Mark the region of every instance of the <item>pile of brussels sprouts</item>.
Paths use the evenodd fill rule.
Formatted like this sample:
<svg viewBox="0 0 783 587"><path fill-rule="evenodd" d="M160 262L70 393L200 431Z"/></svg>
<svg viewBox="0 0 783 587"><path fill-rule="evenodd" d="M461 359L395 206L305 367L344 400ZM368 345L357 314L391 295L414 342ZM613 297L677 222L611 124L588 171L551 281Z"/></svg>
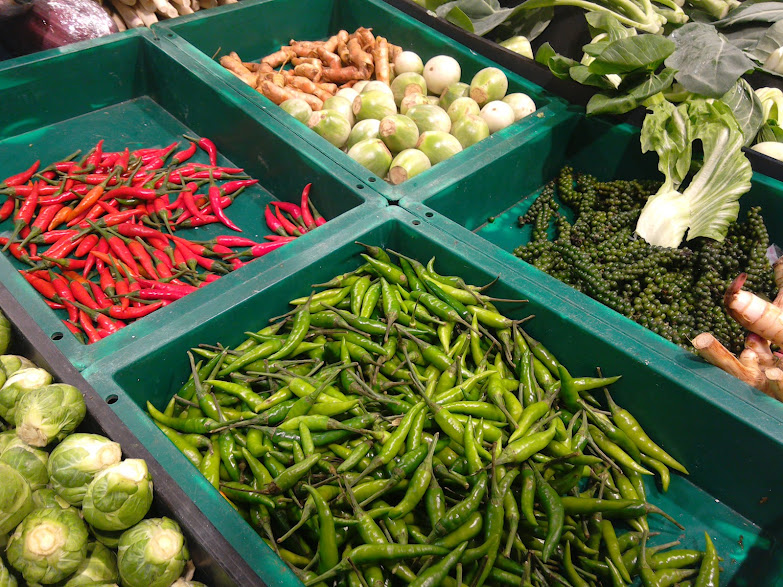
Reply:
<svg viewBox="0 0 783 587"><path fill-rule="evenodd" d="M82 393L74 386L53 382L52 375L21 356L0 354L0 513L0 587L14 587L20 582L32 585L91 586L120 584L126 587L158 587L203 585L190 580L192 571L186 542L177 523L165 517L145 519L153 500L153 485L145 461L140 459L122 459L121 445L101 435L75 432L87 413ZM10 332L9 321L0 312L0 353L6 353Z"/></svg>

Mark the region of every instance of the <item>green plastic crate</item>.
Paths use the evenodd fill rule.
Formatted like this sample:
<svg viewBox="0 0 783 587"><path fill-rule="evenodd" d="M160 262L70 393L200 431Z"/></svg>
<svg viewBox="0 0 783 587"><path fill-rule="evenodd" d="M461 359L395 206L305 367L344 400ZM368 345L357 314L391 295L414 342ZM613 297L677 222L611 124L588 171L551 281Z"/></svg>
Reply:
<svg viewBox="0 0 783 587"><path fill-rule="evenodd" d="M561 113L565 107L564 102L532 83L504 69L509 81L509 92L523 92L532 97L538 107L536 113L508 127L412 179L397 186L390 184L367 170L222 67L216 59L234 50L245 61L256 61L288 44L290 40L314 40L325 39L343 29L351 33L361 26L372 28L374 33L385 37L392 43L417 52L424 61L438 54L448 54L457 59L462 67L462 81L469 81L477 71L494 63L379 0L311 0L306 3L306 18L292 17L303 5L292 0L249 0L243 2L159 23L152 28L166 40L171 40L178 53L183 53L210 71L231 91L242 95L318 148L354 175L362 179L391 201L397 201L410 194L431 194L474 173L478 173L491 161L542 132L566 123Z"/></svg>
<svg viewBox="0 0 783 587"><path fill-rule="evenodd" d="M577 170L592 174L602 180L643 178L661 179L655 153L642 154L639 141L639 129L628 124L614 125L607 121L579 116L570 127L527 144L489 165L482 175L473 175L430 196L410 196L400 202L401 206L457 238L475 247L489 250L491 255L519 271L529 272L575 303L602 317L616 334L644 342L674 368L696 375L705 385L718 387L765 411L783 424L783 404L716 368L706 364L696 356L563 283L530 266L512 254L515 248L529 241L532 229L529 225L523 229L518 227L517 218L527 210L538 195L542 186L554 177L567 162ZM740 219L744 217L749 206L761 206L772 242L783 243L783 225L775 220L783 211L783 183L760 174L754 174L751 191L741 199Z"/></svg>
<svg viewBox="0 0 783 587"><path fill-rule="evenodd" d="M37 158L44 165L59 160L81 147L85 151L104 138L104 151L164 146L182 138L183 134L211 137L220 151L219 164L242 167L260 183L243 192L226 212L243 230L242 235L257 240L270 233L263 219L264 207L272 200L299 202L304 184L312 182L311 199L329 222L319 229L188 296L93 345L84 346L62 325L60 313L55 313L15 270L21 267L9 254L0 259L0 279L24 305L79 370L100 358L114 354L134 340L156 334L159 324L179 320L182 315L201 306L209 307L215 294L238 286L266 267L287 263L290 258L303 255L323 237L342 230L352 216L386 205L386 201L265 113L248 111L242 101L217 89L211 81L184 66L160 49L154 34L145 29L83 43L71 51L53 50L17 60L0 70L0 178L26 169ZM181 237L201 241L232 231L219 224L179 231ZM200 151L193 160L208 164L207 156ZM0 231L11 231L12 221L0 224Z"/></svg>
<svg viewBox="0 0 783 587"><path fill-rule="evenodd" d="M651 436L691 470L690 478L674 476L667 495L650 486L648 499L674 516L687 530L685 534L653 516L649 519L652 529L663 533L654 540L664 542L681 539L684 547L703 547L703 531L708 530L724 560L721 584L743 586L771 585L783 570L783 560L777 553L783 502L774 498L783 482L783 469L775 465L783 458L783 427L765 412L716 386L705 385L696 372L674 368L646 338L639 340L616 333L614 318L581 303L531 269L514 267L396 207L390 207L356 225L353 239L331 238L312 249L314 257L288 269L275 267L248 280L245 290L228 291L213 301L223 310L217 315L198 310L181 322L162 326L160 340L130 345L121 357L99 362L83 373L85 377L104 397L115 396L119 398L112 406L139 439L190 494L239 552L271 587L296 585L295 578L247 525L162 434L142 410L148 400L161 409L189 374L186 350L200 343L235 345L244 339L243 331L265 327L269 318L288 311L287 300L309 293L309 283L320 282L359 266L361 248L352 241L384 246L424 261L435 255L438 272L461 275L470 283L482 284L500 278L489 292L499 297L531 300L527 304L499 304L503 312L514 318L535 314L525 328L560 358L572 373L590 373L599 365L605 373L624 375L613 387L614 399L633 413Z"/></svg>

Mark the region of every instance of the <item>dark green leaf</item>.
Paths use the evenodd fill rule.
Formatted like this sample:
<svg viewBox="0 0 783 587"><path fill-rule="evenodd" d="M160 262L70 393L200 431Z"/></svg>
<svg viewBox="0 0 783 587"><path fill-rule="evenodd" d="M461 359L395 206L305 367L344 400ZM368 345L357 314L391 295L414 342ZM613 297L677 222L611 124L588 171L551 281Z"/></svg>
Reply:
<svg viewBox="0 0 783 587"><path fill-rule="evenodd" d="M770 27L766 31L750 54L754 58L764 64L769 55L783 45L783 19Z"/></svg>
<svg viewBox="0 0 783 587"><path fill-rule="evenodd" d="M493 38L498 42L502 41L514 36L525 36L530 42L538 37L549 25L554 15L554 10L551 6L532 10L515 10L505 22L493 31Z"/></svg>
<svg viewBox="0 0 783 587"><path fill-rule="evenodd" d="M475 31L473 23L467 15L459 8L455 7L447 13L446 20L473 34Z"/></svg>
<svg viewBox="0 0 783 587"><path fill-rule="evenodd" d="M606 49L612 41L607 39L587 44L582 47L583 52L588 55L594 57L600 56L602 52L606 50Z"/></svg>
<svg viewBox="0 0 783 587"><path fill-rule="evenodd" d="M713 26L701 23L690 23L674 31L670 37L676 44L676 51L664 61L666 66L678 70L676 78L687 90L707 97L718 98L730 90L741 76L747 71L754 69L754 64L743 52L732 45L724 36L719 34Z"/></svg>
<svg viewBox="0 0 783 587"><path fill-rule="evenodd" d="M598 74L626 73L639 69L655 70L675 49L675 43L665 37L649 34L645 34L620 39L612 42L595 59L589 66L592 72Z"/></svg>
<svg viewBox="0 0 783 587"><path fill-rule="evenodd" d="M768 2L746 3L731 11L725 18L715 22L714 26L721 27L750 22L767 22L772 23L783 20L783 2L776 1L774 2Z"/></svg>
<svg viewBox="0 0 783 587"><path fill-rule="evenodd" d="M755 26L745 26L730 30L725 30L721 33L735 46L753 58L753 51L769 29L767 24Z"/></svg>
<svg viewBox="0 0 783 587"><path fill-rule="evenodd" d="M612 96L604 94L595 94L588 103L586 109L588 115L605 114L620 114L628 112L640 105L643 101L669 87L674 79L674 70L666 68L658 74L653 74L637 85L622 93Z"/></svg>
<svg viewBox="0 0 783 587"><path fill-rule="evenodd" d="M461 27L466 17L471 22L474 34L483 35L489 32L501 24L513 13L514 9L510 8L501 8L496 0L457 0L442 4L435 11L437 16L452 21L449 17L456 8L463 14L454 13L454 23Z"/></svg>
<svg viewBox="0 0 783 587"><path fill-rule="evenodd" d="M609 42L631 36L636 34L635 29L622 25L618 19L609 13L600 11L586 13L585 17L591 32L591 36L595 37L600 33L607 33Z"/></svg>
<svg viewBox="0 0 783 587"><path fill-rule="evenodd" d="M765 119L761 101L756 94L753 89L744 79L740 79L731 90L721 97L721 100L729 106L733 112L742 131L744 139L744 145L748 146L752 144L754 139Z"/></svg>
<svg viewBox="0 0 783 587"><path fill-rule="evenodd" d="M615 86L604 76L598 75L591 72L587 66L583 65L577 65L570 68L569 74L572 79L583 85L593 86L609 90L614 90Z"/></svg>
<svg viewBox="0 0 783 587"><path fill-rule="evenodd" d="M535 61L542 64L546 65L555 76L561 79L570 79L569 70L572 67L580 64L576 61L558 54L549 43L544 43L539 49L535 56Z"/></svg>
<svg viewBox="0 0 783 587"><path fill-rule="evenodd" d="M763 124L758 133L755 141L756 143L763 142L783 142L783 129L776 124L774 120L770 120Z"/></svg>

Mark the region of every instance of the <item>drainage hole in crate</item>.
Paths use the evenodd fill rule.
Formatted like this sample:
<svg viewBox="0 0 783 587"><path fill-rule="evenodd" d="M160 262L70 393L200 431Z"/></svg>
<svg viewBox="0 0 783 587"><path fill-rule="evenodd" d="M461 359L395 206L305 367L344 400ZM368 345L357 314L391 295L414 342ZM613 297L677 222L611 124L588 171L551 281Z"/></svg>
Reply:
<svg viewBox="0 0 783 587"><path fill-rule="evenodd" d="M419 220L416 220L412 221L412 223L415 227L416 226L420 225L420 221Z"/></svg>
<svg viewBox="0 0 783 587"><path fill-rule="evenodd" d="M117 395L113 394L110 394L112 395L107 396L105 400L108 404L112 404L116 403L119 399Z"/></svg>
<svg viewBox="0 0 783 587"><path fill-rule="evenodd" d="M369 183L370 182L373 182L373 184L376 180L376 178L372 177L368 178Z"/></svg>
<svg viewBox="0 0 783 587"><path fill-rule="evenodd" d="M60 340L63 338L63 333L61 332L55 332L51 334L51 339L55 341Z"/></svg>
<svg viewBox="0 0 783 587"><path fill-rule="evenodd" d="M361 189L360 190L364 188L365 187L361 184L358 184L356 185L357 189Z"/></svg>
<svg viewBox="0 0 783 587"><path fill-rule="evenodd" d="M427 218L431 218L435 215L431 212L426 212L425 215Z"/></svg>

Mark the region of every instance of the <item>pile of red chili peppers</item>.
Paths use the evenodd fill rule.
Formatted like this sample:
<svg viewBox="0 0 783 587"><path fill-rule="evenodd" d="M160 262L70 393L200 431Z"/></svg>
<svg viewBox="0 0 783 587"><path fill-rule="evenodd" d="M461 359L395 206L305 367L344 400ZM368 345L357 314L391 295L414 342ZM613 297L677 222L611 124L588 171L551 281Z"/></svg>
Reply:
<svg viewBox="0 0 783 587"><path fill-rule="evenodd" d="M217 148L211 140L186 137L190 142L186 148L176 152L179 142L160 148L103 152L103 139L78 162L79 151L42 169L38 160L29 169L0 182L0 194L8 197L0 209L0 222L13 218L13 235L0 238L0 244L18 260L31 266L19 271L53 309L66 311L69 317L62 322L80 341L92 344L126 326L128 322L147 315L234 270L263 255L325 223L309 200L310 183L303 190L300 206L287 202L273 202L265 209L265 222L274 234L265 236L263 244L241 236L221 235L208 241L190 241L173 234L178 229L220 223L237 232L242 230L227 217L225 210L245 188L258 182L245 174L243 169L217 166ZM191 162L200 148L209 157L209 164Z"/></svg>

